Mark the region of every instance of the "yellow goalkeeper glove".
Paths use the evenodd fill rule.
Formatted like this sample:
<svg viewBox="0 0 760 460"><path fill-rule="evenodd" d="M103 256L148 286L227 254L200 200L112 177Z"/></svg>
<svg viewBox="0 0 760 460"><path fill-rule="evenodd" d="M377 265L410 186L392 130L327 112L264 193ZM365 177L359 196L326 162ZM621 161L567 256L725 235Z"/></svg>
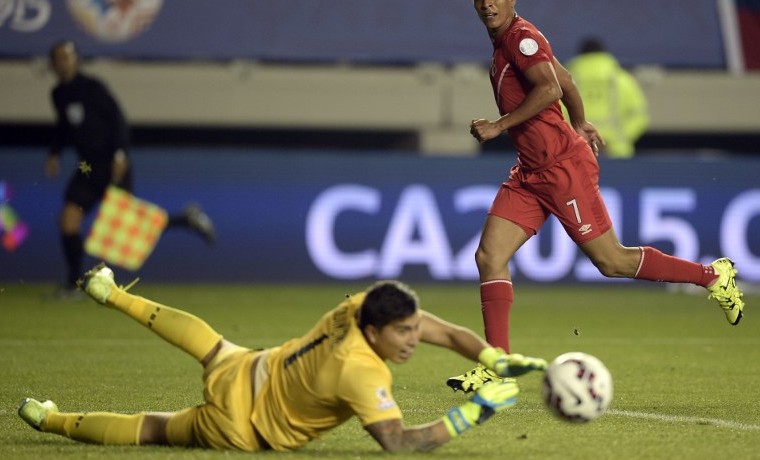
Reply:
<svg viewBox="0 0 760 460"><path fill-rule="evenodd" d="M547 366L546 360L540 358L528 357L518 354L506 354L501 348L487 347L480 352L478 358L480 363L496 373L499 377L515 377L520 376L534 370L546 370Z"/></svg>
<svg viewBox="0 0 760 460"><path fill-rule="evenodd" d="M452 438L459 435L473 426L484 422L496 413L516 404L519 387L515 381L508 382L494 382L481 387L470 400L460 406L452 408L442 420Z"/></svg>

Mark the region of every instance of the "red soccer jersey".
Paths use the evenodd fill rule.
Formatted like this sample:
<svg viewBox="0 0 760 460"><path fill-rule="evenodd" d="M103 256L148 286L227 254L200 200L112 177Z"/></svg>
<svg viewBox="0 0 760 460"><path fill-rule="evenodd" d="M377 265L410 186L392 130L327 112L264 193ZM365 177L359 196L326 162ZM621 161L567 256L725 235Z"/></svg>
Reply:
<svg viewBox="0 0 760 460"><path fill-rule="evenodd" d="M499 113L504 115L516 109L522 102L531 89L530 85L523 73L533 65L543 62L552 64L554 56L549 42L535 26L517 15L508 28L493 42L494 48L490 77ZM559 161L578 153L586 142L564 119L559 102L555 102L534 117L508 130L518 154L518 162L523 169L533 171L545 169Z"/></svg>

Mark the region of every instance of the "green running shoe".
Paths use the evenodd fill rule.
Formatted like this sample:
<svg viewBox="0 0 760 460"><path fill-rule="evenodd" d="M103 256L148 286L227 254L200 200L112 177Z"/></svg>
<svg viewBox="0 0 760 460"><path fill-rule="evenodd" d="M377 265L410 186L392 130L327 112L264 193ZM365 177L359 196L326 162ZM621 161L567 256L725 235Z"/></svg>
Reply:
<svg viewBox="0 0 760 460"><path fill-rule="evenodd" d="M50 400L46 400L45 402L40 402L32 398L26 398L21 404L18 409L19 416L28 424L36 430L41 431L41 425L47 417L50 412L58 412L58 408L56 404Z"/></svg>
<svg viewBox="0 0 760 460"><path fill-rule="evenodd" d="M455 391L462 391L465 393L470 393L476 391L487 384L494 382L501 382L505 383L516 382L516 379L508 377L501 377L481 364L479 363L477 367L460 375L448 378L446 384Z"/></svg>
<svg viewBox="0 0 760 460"><path fill-rule="evenodd" d="M708 297L715 299L723 310L730 325L737 325L743 316L744 303L742 299L743 294L738 288L736 284L736 277L737 271L734 267L734 263L728 258L720 258L710 263L719 277L712 285L707 288L710 293Z"/></svg>

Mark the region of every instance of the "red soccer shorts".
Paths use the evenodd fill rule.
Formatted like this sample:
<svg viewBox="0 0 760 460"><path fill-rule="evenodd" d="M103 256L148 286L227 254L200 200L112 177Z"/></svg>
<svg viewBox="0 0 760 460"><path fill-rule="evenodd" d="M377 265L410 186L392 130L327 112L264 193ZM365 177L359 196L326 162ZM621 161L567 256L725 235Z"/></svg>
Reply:
<svg viewBox="0 0 760 460"><path fill-rule="evenodd" d="M599 237L612 227L607 210L599 190L599 165L589 148L582 152L557 163L546 170L534 172L525 172L517 165L512 168L509 179L501 185L488 213L509 220L520 226L530 236L535 235L551 214L556 216L572 240L579 245Z"/></svg>

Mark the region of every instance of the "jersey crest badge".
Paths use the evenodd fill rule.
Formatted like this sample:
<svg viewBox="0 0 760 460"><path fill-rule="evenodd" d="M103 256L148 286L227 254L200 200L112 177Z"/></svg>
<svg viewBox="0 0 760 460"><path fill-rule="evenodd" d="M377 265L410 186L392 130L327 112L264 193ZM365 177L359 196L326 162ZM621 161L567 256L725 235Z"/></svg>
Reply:
<svg viewBox="0 0 760 460"><path fill-rule="evenodd" d="M525 38L519 42L519 49L522 54L527 56L531 56L535 54L538 50L538 43L534 39L530 38Z"/></svg>
<svg viewBox="0 0 760 460"><path fill-rule="evenodd" d="M378 399L378 408L382 410L386 410L391 408L396 407L396 402L390 397L388 392L386 388L381 387L376 390L376 395Z"/></svg>

